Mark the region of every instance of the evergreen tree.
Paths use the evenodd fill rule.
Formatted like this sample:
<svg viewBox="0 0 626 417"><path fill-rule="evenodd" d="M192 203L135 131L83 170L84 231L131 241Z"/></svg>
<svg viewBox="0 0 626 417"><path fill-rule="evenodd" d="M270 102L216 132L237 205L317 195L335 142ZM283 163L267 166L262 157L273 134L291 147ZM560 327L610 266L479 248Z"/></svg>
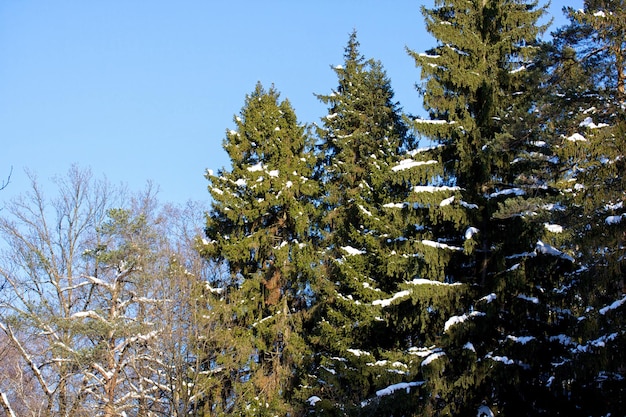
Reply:
<svg viewBox="0 0 626 417"><path fill-rule="evenodd" d="M562 352L562 357L551 370L550 385L554 395L563 398L564 410L569 408L569 415L596 415L619 414L624 408L624 395L626 387L622 373L625 365L621 355L626 341L624 335L623 305L626 301L623 276L625 224L622 220L624 216L624 153L626 149L624 107L624 58L626 50L624 40L624 8L621 2L585 1L584 10L567 9L571 23L556 32L550 57L550 78L543 91L542 115L545 119L546 134L558 139L558 155L562 164L559 184L566 202L561 214L564 233L563 246L574 253L579 267L554 292L559 295L554 304L555 319L563 323L563 332L553 336L555 348Z"/></svg>
<svg viewBox="0 0 626 417"><path fill-rule="evenodd" d="M317 96L329 107L318 132L320 137L318 174L323 184L321 230L323 237L324 276L318 289L319 301L314 310L311 343L316 348L315 367L307 384L311 408L320 415L376 415L383 411L403 413L412 408L409 401L398 402L389 394L414 391L423 381L414 380L419 371L407 351L418 342L410 337L419 337L401 330L411 327L408 322L399 323L389 306L396 300L410 297L410 289L417 287L418 270L438 270L438 260L435 255L426 260L416 254L433 248L436 243L428 238L437 230L423 228L425 215L439 216L451 222L449 211L439 204L455 190L447 187L436 191L424 185L441 173L440 163L432 159L434 151L421 152L413 149L414 139L409 133L398 104L393 101L393 90L380 62L366 59L360 54L356 32L352 32L345 50L343 65L334 67L339 87L328 95Z"/></svg>
<svg viewBox="0 0 626 417"><path fill-rule="evenodd" d="M207 385L216 381L209 375L216 373L226 374L222 385L213 388L220 394L206 400L207 414L234 413L241 415L285 415L291 412L290 397L298 377L296 367L306 358L299 321L309 301L315 235L311 226L314 210L312 201L319 189L311 173L315 163L310 138L304 126L298 124L295 113L288 101L279 101L279 93L272 87L268 92L258 83L253 93L247 97L239 117L235 117L236 129L228 131L224 146L231 159L232 171L221 169L217 175L207 172L213 204L207 219L206 238L201 251L211 260L224 263L229 278L221 291L205 291L207 315L220 315L218 320L228 325L222 329L223 340L212 338L214 345L206 344Z"/></svg>
<svg viewBox="0 0 626 417"><path fill-rule="evenodd" d="M448 281L457 284L462 295L456 305L444 310L430 307L441 313L456 310L438 330L428 329L427 334L440 334L424 362L424 396L428 396L423 410L430 415L493 413L536 416L554 405L546 387L551 363L558 362L559 352L553 351L549 336L559 332L558 324L551 319L552 290L561 283L573 260L571 256L546 243L554 229L548 222L553 215L555 195L554 176L558 168L551 143L541 140L537 132L532 89L542 77L535 60L538 49L537 37L543 29L536 23L546 10L535 2L502 0L468 1L436 1L434 9L423 9L428 31L438 40L438 46L424 54L411 52L424 80L422 92L430 120L415 120L416 130L442 146L443 180L459 188L468 223L457 230L457 234L440 243L464 249L444 265Z"/></svg>

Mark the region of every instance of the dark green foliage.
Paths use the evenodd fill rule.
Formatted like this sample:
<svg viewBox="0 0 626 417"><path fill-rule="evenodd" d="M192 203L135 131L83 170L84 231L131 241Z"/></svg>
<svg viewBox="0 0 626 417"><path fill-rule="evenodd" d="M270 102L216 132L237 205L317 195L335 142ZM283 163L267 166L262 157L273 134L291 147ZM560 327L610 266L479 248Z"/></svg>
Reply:
<svg viewBox="0 0 626 417"><path fill-rule="evenodd" d="M427 27L438 41L438 46L424 54L411 53L422 72L424 104L432 120L416 120L415 129L443 146L444 179L457 186L466 209L467 225L475 227L471 245L463 245L464 252L444 265L450 280L468 285L467 296L460 299L437 345L446 355L439 372L430 375L427 390L438 395L426 405L431 414L473 415L482 404L502 414L534 415L551 406L544 389L546 370L558 356L546 347L548 335L559 330L550 322L552 292L569 269L573 258L546 243L551 234L544 224L549 222L558 190L553 181L558 169L552 142L541 140L533 95L543 77L537 59L538 44L536 38L543 30L536 22L546 10L533 2L493 1L476 2L440 1L434 9L424 10ZM458 228L458 236L468 229Z"/></svg>
<svg viewBox="0 0 626 417"><path fill-rule="evenodd" d="M559 366L551 371L553 393L565 406L576 409L570 415L595 415L618 414L623 411L626 386L621 373L625 365L618 352L624 347L624 323L623 319L624 281L623 273L625 225L623 221L624 187L625 118L624 113L624 11L622 2L603 2L587 1L581 11L567 10L571 23L557 31L547 58L551 77L539 99L547 133L558 138L558 154L561 164L558 184L564 197L561 220L567 231L567 238L557 242L575 254L578 266L554 291L557 295L554 305L561 312L557 317L561 324L561 334L554 338L563 354Z"/></svg>
<svg viewBox="0 0 626 417"><path fill-rule="evenodd" d="M425 54L409 51L422 73L420 89L429 119L403 117L381 63L361 56L355 31L350 36L342 65L334 67L339 86L328 95L317 96L329 109L317 131L317 150L272 89L266 93L260 86L248 97L235 131L229 132L225 144L234 168L209 177L214 204L207 223L207 241L201 248L209 258L224 262L229 276L224 291L206 296L216 342L204 350L213 352L213 371L224 365L232 372L218 384L223 412L242 414L286 413L323 416L428 415L617 415L624 406L624 362L619 353L626 341L624 327L624 193L625 147L623 35L622 3L586 2L584 13L569 11L573 24L556 32L552 44L536 40L545 29L537 23L547 9L536 2L519 0L437 0L433 9L421 9L437 45ZM436 146L419 150L410 128ZM281 132L294 128L287 148ZM283 178L283 172L293 172L294 178ZM296 186L296 175L307 178Z"/></svg>
<svg viewBox="0 0 626 417"><path fill-rule="evenodd" d="M206 311L219 316L207 321L209 326L216 326L227 337L214 339L216 345L205 347L209 370L232 375L214 388L220 394L215 401L223 412L233 412L239 415L257 415L262 410L270 415L294 412L288 400L297 379L296 368L304 359L306 352L302 343L301 316L310 300L308 294L313 278L315 232L311 226L315 210L313 203L318 188L312 174L314 162L310 140L305 127L298 124L295 114L288 101L279 102L278 93L272 88L267 92L259 83L252 94L248 96L240 115L235 118L237 129L228 131L224 146L231 159L232 171L222 170L216 175L207 174L214 203L207 219L206 238L200 250L216 262L224 261L228 276L220 291L208 292L206 299ZM206 384L215 382L209 377Z"/></svg>

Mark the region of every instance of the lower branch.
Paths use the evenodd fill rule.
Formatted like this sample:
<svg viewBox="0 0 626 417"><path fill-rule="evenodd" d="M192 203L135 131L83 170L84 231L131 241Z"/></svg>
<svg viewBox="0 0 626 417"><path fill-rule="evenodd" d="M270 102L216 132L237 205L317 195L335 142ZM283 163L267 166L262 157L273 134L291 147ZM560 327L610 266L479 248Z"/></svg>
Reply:
<svg viewBox="0 0 626 417"><path fill-rule="evenodd" d="M4 392L0 392L0 404L8 417L17 417L15 413L11 407L7 397L5 393Z"/></svg>

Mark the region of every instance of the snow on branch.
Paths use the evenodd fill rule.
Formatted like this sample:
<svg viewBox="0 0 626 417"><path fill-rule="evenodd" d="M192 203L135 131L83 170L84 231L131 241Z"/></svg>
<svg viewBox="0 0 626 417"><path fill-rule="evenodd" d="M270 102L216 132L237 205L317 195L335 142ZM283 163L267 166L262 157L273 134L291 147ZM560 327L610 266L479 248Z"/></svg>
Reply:
<svg viewBox="0 0 626 417"><path fill-rule="evenodd" d="M376 391L376 396L380 397L390 395L399 390L406 390L407 393L409 393L411 387L415 387L423 385L426 381L414 381L412 382L403 382L394 384L387 387L383 389Z"/></svg>
<svg viewBox="0 0 626 417"><path fill-rule="evenodd" d="M94 311L92 310L88 310L90 311L81 311L74 313L69 317L74 319L87 318L91 318L91 319L99 321L103 323L108 323L108 321L103 317Z"/></svg>
<svg viewBox="0 0 626 417"><path fill-rule="evenodd" d="M446 332L454 325L462 323L471 318L479 316L483 316L487 315L484 312L474 311L469 314L465 314L458 316L453 316L451 317L445 322L444 327L444 332Z"/></svg>
<svg viewBox="0 0 626 417"><path fill-rule="evenodd" d="M417 193L426 192L435 193L433 192L448 191L459 191L461 187L453 186L414 186L413 191Z"/></svg>
<svg viewBox="0 0 626 417"><path fill-rule="evenodd" d="M387 307L387 306L391 305L391 303L397 299L403 298L411 294L408 290L404 290L398 292L394 294L391 298L385 299L374 300L371 305L379 305L383 307Z"/></svg>
<svg viewBox="0 0 626 417"><path fill-rule="evenodd" d="M574 258L543 242L539 240L536 245L536 252L539 253L558 257L571 262L575 262Z"/></svg>
<svg viewBox="0 0 626 417"><path fill-rule="evenodd" d="M416 123L425 124L446 125L451 125L457 123L454 121L439 120L427 119L414 119L415 124Z"/></svg>
<svg viewBox="0 0 626 417"><path fill-rule="evenodd" d="M493 356L491 352L485 356L485 358L490 359L497 362L500 362L506 365L517 365L523 368L524 369L530 369L529 365L526 364L520 361L518 361L511 359L506 356Z"/></svg>
<svg viewBox="0 0 626 417"><path fill-rule="evenodd" d="M409 282L408 283L408 284L417 285L425 285L446 286L456 286L463 285L459 282L455 283L446 283L438 281L431 280L420 278L416 278Z"/></svg>
<svg viewBox="0 0 626 417"><path fill-rule="evenodd" d="M625 303L626 303L626 296L624 296L624 298L615 301L611 304L607 306L600 309L599 312L602 315L604 315L611 310L614 310L618 308Z"/></svg>
<svg viewBox="0 0 626 417"><path fill-rule="evenodd" d="M86 275L83 277L93 284L99 286L105 287L107 290L111 291L115 288L112 285L98 278L92 276Z"/></svg>
<svg viewBox="0 0 626 417"><path fill-rule="evenodd" d="M456 251L461 251L464 249L463 248L455 246L453 246L443 243L433 241L429 240L422 240L422 242L420 242L426 246L428 246L440 249L448 249Z"/></svg>
<svg viewBox="0 0 626 417"><path fill-rule="evenodd" d="M365 254L366 252L362 250L360 250L350 246L344 246L340 248L342 249L348 253L348 255L358 255Z"/></svg>
<svg viewBox="0 0 626 417"><path fill-rule="evenodd" d="M428 365L435 360L440 358L447 355L446 354L446 353L442 351L437 351L439 352L434 352L428 356L421 362L420 366L426 366Z"/></svg>
<svg viewBox="0 0 626 417"><path fill-rule="evenodd" d="M437 164L438 162L434 160L422 161L416 161L410 158L402 160L396 165L391 168L392 171L396 172L408 169L419 166Z"/></svg>

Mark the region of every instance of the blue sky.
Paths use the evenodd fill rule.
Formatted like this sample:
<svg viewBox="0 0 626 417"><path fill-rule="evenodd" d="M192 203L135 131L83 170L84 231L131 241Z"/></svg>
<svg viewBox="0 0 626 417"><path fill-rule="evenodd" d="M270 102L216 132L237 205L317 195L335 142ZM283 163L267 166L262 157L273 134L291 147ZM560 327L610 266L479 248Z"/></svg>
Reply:
<svg viewBox="0 0 626 417"><path fill-rule="evenodd" d="M65 173L73 163L92 170L96 176L104 175L113 183L126 183L131 190L140 190L149 179L160 188L159 199L164 202L184 203L188 200L209 200L204 170L228 167L229 160L221 145L227 129L233 128L233 116L240 111L245 97L260 80L267 88L273 83L282 96L290 100L301 122L317 122L327 111L313 93L328 94L337 82L331 66L342 63L343 50L351 30L356 29L364 56L381 60L404 111L420 115L421 99L413 87L420 75L404 47L423 52L435 43L424 31L420 5L432 6L433 2L394 0L240 1L236 2L188 0L174 1L3 0L0 4L0 179L13 167L11 183L0 195L0 207L8 197L27 191L26 168L37 174L44 187L52 176ZM552 1L556 27L564 22L561 11L565 0ZM583 1L566 3L579 8Z"/></svg>

